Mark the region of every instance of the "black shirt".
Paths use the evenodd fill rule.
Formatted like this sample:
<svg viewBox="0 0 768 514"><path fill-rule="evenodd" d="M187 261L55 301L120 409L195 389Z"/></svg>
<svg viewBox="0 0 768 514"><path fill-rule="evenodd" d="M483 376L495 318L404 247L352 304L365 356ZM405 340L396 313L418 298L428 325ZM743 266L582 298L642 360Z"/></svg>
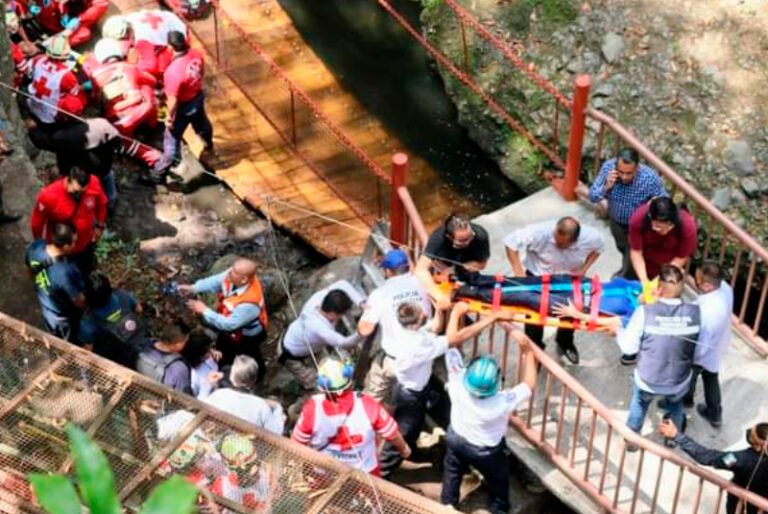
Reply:
<svg viewBox="0 0 768 514"><path fill-rule="evenodd" d="M724 452L704 447L685 435L679 434L675 439L682 449L692 457L696 462L733 473L732 482L745 489L749 484L749 490L758 495L768 498L768 455L760 459L760 453L749 447L743 450L728 452ZM727 500L727 506L726 510L728 514L734 514L739 500L729 494ZM746 514L755 514L758 510L751 506L747 506Z"/></svg>
<svg viewBox="0 0 768 514"><path fill-rule="evenodd" d="M480 262L486 262L490 257L490 245L487 231L479 225L471 223L470 227L474 233L474 237L468 246L463 248L454 248L452 243L446 236L445 226L441 226L430 235L425 250L425 255L431 259L449 267L455 265L457 276L460 279L469 272L463 267L455 263Z"/></svg>

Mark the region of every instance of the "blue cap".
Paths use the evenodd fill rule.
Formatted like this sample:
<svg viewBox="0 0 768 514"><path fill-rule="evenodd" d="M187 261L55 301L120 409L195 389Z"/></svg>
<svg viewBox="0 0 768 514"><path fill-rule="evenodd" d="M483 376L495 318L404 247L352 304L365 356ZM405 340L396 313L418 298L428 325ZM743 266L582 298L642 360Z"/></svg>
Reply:
<svg viewBox="0 0 768 514"><path fill-rule="evenodd" d="M478 357L470 363L465 373L464 382L465 388L473 395L482 398L493 396L497 393L499 386L501 370L498 364L494 358L490 356Z"/></svg>
<svg viewBox="0 0 768 514"><path fill-rule="evenodd" d="M407 254L402 250L397 250L391 250L386 253L383 259L380 264L380 267L387 269L396 269L409 266L409 260Z"/></svg>

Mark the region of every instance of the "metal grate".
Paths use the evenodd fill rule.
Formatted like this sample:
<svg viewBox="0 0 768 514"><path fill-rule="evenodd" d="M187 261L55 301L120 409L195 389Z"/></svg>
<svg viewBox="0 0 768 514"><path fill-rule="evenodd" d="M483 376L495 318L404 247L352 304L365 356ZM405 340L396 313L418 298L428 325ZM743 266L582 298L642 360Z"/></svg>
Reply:
<svg viewBox="0 0 768 514"><path fill-rule="evenodd" d="M120 496L129 511L137 511L153 488L172 474L181 474L202 488L198 513L243 513L350 512L362 514L383 512L398 514L440 512L445 508L406 490L355 471L327 457L210 408L192 398L175 393L132 372L0 313L0 513L37 512L25 474L32 472L71 473L71 463L64 426L70 420L88 432L105 453L113 469Z"/></svg>

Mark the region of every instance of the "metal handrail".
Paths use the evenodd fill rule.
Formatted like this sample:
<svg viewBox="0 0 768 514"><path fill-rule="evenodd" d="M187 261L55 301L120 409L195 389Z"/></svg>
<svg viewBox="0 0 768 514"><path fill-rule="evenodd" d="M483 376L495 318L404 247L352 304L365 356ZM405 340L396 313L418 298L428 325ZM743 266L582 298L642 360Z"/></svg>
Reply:
<svg viewBox="0 0 768 514"><path fill-rule="evenodd" d="M722 225L742 244L764 261L768 263L768 251L762 246L750 235L736 224L718 209L704 196L653 152L622 125L608 114L589 107L587 111L587 116L592 119L605 124L620 137L638 151L642 158L690 198L709 215Z"/></svg>

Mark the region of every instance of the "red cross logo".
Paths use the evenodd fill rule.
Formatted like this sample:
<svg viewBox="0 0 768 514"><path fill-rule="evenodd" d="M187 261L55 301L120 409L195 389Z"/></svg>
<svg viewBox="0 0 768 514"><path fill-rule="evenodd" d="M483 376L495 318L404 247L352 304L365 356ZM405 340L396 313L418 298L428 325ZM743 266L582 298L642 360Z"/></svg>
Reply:
<svg viewBox="0 0 768 514"><path fill-rule="evenodd" d="M50 96L53 92L47 85L48 77L42 76L33 82L32 86L35 92L35 96L39 98L46 98Z"/></svg>
<svg viewBox="0 0 768 514"><path fill-rule="evenodd" d="M144 23L151 25L153 30L157 30L160 24L164 22L164 18L155 14L151 12L147 12L141 20Z"/></svg>
<svg viewBox="0 0 768 514"><path fill-rule="evenodd" d="M339 429L335 437L331 440L331 444L338 444L341 450L344 451L349 450L363 442L363 437L359 435L351 435L347 426L341 426Z"/></svg>

